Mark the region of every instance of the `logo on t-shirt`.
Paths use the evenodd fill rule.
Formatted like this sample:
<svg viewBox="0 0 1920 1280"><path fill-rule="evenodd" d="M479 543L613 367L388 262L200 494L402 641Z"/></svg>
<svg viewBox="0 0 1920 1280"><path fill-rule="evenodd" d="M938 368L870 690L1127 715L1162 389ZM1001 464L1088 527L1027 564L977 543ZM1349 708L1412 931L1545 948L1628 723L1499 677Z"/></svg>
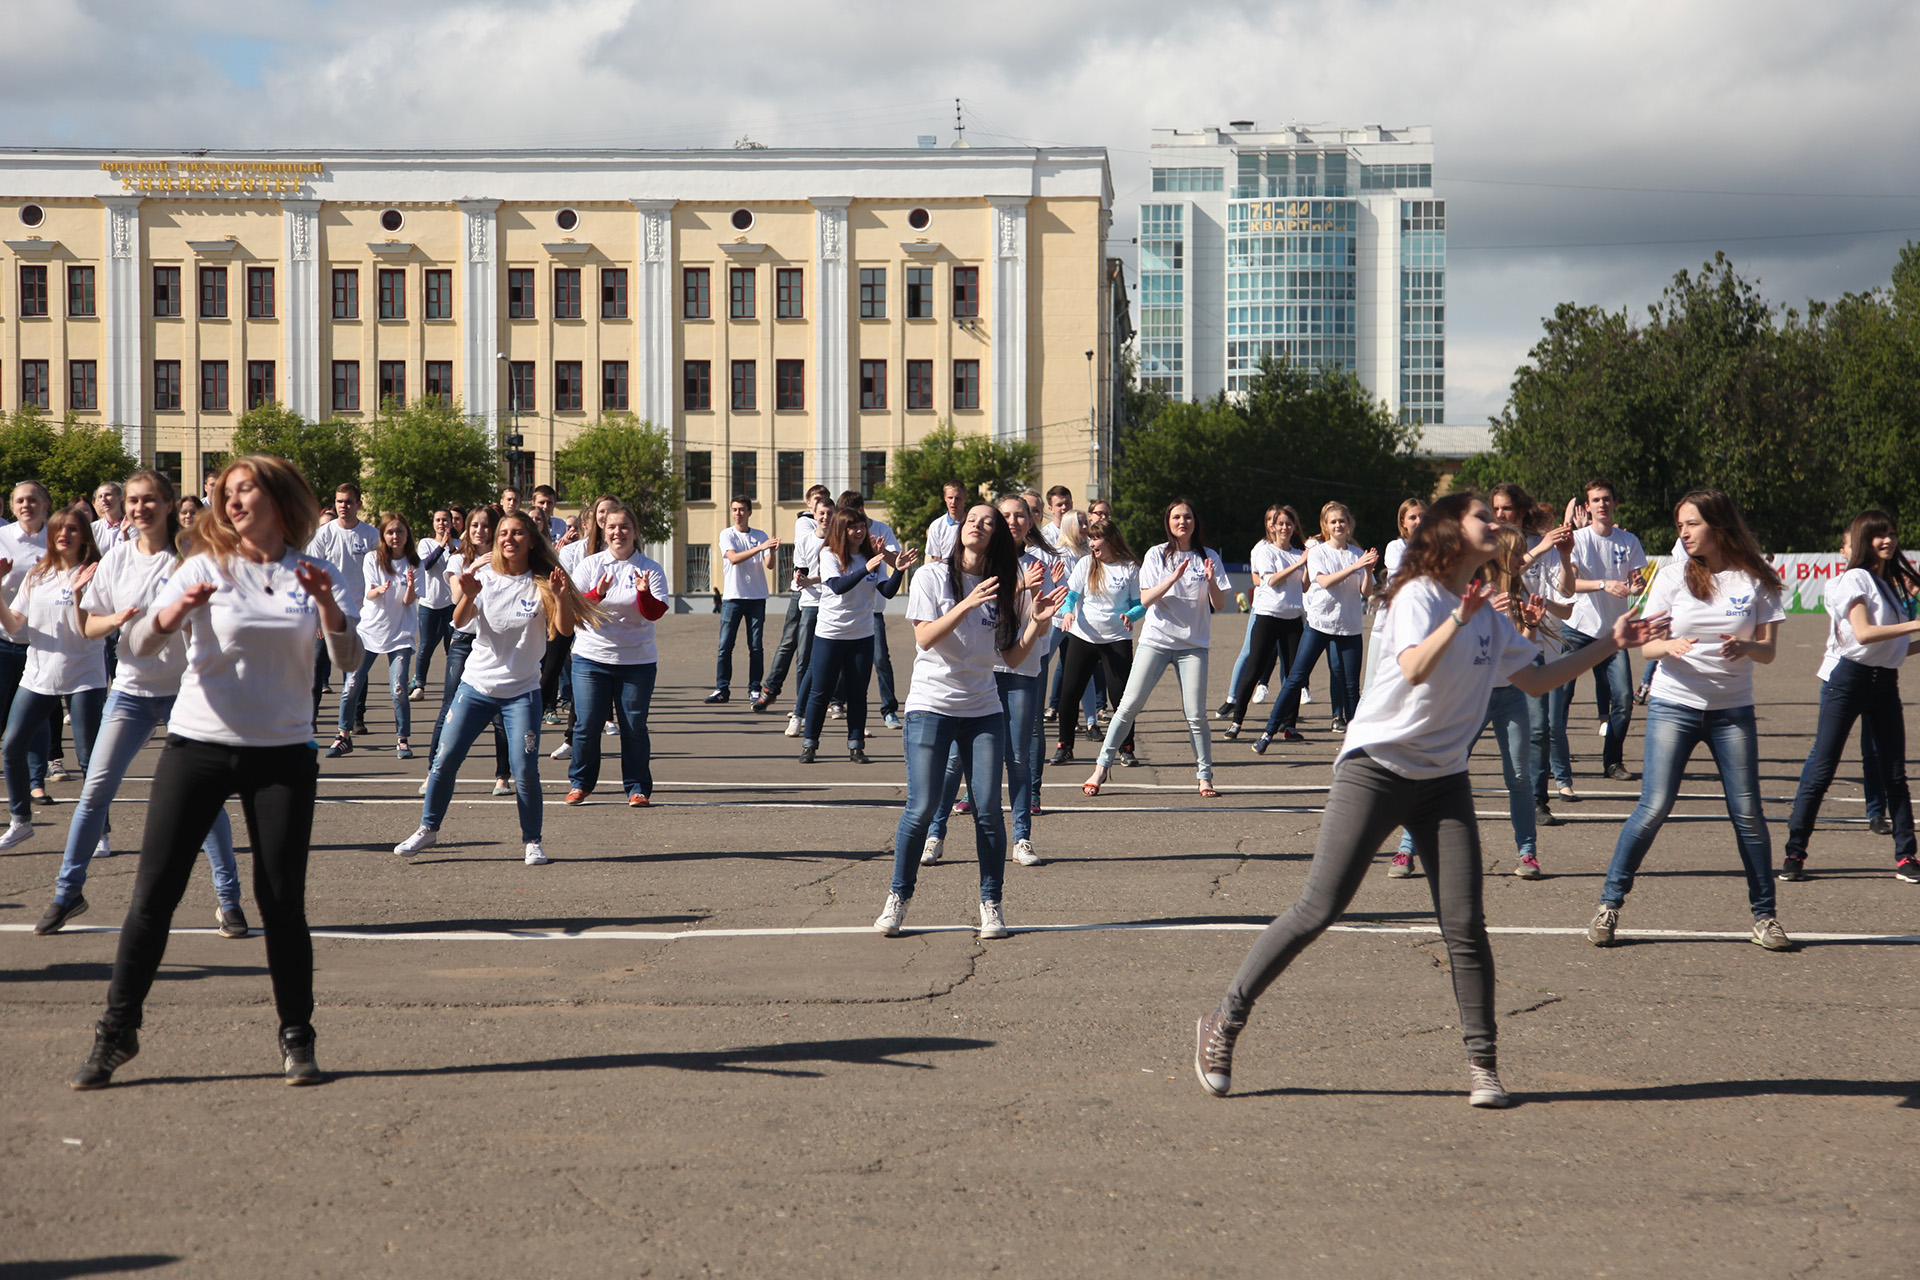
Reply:
<svg viewBox="0 0 1920 1280"><path fill-rule="evenodd" d="M979 611L980 625L987 628L995 628L998 624L1000 614L998 600L990 600L983 604Z"/></svg>
<svg viewBox="0 0 1920 1280"><path fill-rule="evenodd" d="M538 597L529 597L516 600L517 611L520 616L529 616L535 612L539 604Z"/></svg>
<svg viewBox="0 0 1920 1280"><path fill-rule="evenodd" d="M1728 605L1725 615L1729 617L1744 616L1747 612L1753 597L1752 593L1742 596L1729 596L1727 600Z"/></svg>
<svg viewBox="0 0 1920 1280"><path fill-rule="evenodd" d="M1477 637L1478 651L1473 660L1473 666L1490 665L1490 635Z"/></svg>

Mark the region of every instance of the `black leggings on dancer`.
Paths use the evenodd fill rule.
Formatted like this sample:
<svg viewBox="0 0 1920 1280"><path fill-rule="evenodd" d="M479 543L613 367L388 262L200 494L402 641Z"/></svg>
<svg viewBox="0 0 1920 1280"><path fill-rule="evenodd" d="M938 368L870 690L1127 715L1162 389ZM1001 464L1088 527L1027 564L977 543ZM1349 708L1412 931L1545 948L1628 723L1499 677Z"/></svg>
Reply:
<svg viewBox="0 0 1920 1280"><path fill-rule="evenodd" d="M1228 720L1237 727L1242 723L1257 685L1269 684L1278 659L1283 678L1293 668L1304 629L1304 619L1300 614L1290 618L1264 615L1253 615L1249 662L1243 665L1240 684L1232 691L1232 702ZM1299 697L1297 690L1291 697L1292 705L1283 709L1282 728L1293 728L1296 720Z"/></svg>
<svg viewBox="0 0 1920 1280"><path fill-rule="evenodd" d="M1085 690L1097 666L1104 668L1109 689L1126 689L1132 662L1131 641L1125 639L1107 643L1094 643L1070 632L1065 636L1060 652L1062 675L1060 706L1070 709L1058 717L1058 748L1072 754L1078 726L1078 709ZM1119 749L1130 752L1135 748L1130 732Z"/></svg>

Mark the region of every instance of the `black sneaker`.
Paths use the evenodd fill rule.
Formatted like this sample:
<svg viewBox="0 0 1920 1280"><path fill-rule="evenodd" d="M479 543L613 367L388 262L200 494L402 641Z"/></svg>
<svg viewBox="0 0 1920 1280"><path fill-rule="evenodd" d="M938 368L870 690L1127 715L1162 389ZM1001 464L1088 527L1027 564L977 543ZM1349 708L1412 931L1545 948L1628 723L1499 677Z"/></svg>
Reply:
<svg viewBox="0 0 1920 1280"><path fill-rule="evenodd" d="M1805 869L1805 858L1786 857L1783 861L1781 870L1778 877L1781 881L1791 881L1795 882L1806 881L1809 877Z"/></svg>
<svg viewBox="0 0 1920 1280"><path fill-rule="evenodd" d="M1887 814L1882 813L1869 818L1869 828L1873 833L1885 836L1893 834L1890 819Z"/></svg>
<svg viewBox="0 0 1920 1280"><path fill-rule="evenodd" d="M89 905L82 894L70 902L64 904L56 902L48 908L33 930L35 935L46 935L58 932L72 919L86 912Z"/></svg>
<svg viewBox="0 0 1920 1280"><path fill-rule="evenodd" d="M1228 719L1231 713L1234 705L1233 700L1229 700L1216 709L1213 719Z"/></svg>
<svg viewBox="0 0 1920 1280"><path fill-rule="evenodd" d="M764 713L770 710L773 700L772 696L763 691L752 699L750 705L752 711L756 713Z"/></svg>
<svg viewBox="0 0 1920 1280"><path fill-rule="evenodd" d="M1048 760L1048 764L1057 766L1072 763L1075 759L1072 751L1063 745L1058 745L1054 753Z"/></svg>
<svg viewBox="0 0 1920 1280"><path fill-rule="evenodd" d="M244 939L250 935L250 926L241 908L237 905L232 908L218 908L216 914L216 919L221 936L232 939Z"/></svg>
<svg viewBox="0 0 1920 1280"><path fill-rule="evenodd" d="M816 747L812 745L803 745L798 760L799 763L806 764L811 764L815 762Z"/></svg>
<svg viewBox="0 0 1920 1280"><path fill-rule="evenodd" d="M70 1081L71 1088L77 1091L90 1091L104 1088L110 1083L113 1072L137 1055L139 1046L136 1028L113 1028L104 1019L96 1025L96 1038L90 1055Z"/></svg>
<svg viewBox="0 0 1920 1280"><path fill-rule="evenodd" d="M1237 723L1230 723L1224 731L1223 736L1224 740L1229 741L1233 741L1237 740L1241 732L1242 726Z"/></svg>
<svg viewBox="0 0 1920 1280"><path fill-rule="evenodd" d="M1906 883L1920 883L1920 860L1911 857L1898 861L1895 871L1896 878Z"/></svg>
<svg viewBox="0 0 1920 1280"><path fill-rule="evenodd" d="M1604 776L1612 780L1627 782L1634 779L1623 763L1616 763L1605 767Z"/></svg>
<svg viewBox="0 0 1920 1280"><path fill-rule="evenodd" d="M368 735L370 732L363 718L357 718L354 731L357 735Z"/></svg>
<svg viewBox="0 0 1920 1280"><path fill-rule="evenodd" d="M1043 716L1043 723L1055 723L1058 719L1058 711L1057 707L1048 707Z"/></svg>
<svg viewBox="0 0 1920 1280"><path fill-rule="evenodd" d="M714 705L727 703L730 699L729 690L715 689L702 701L707 705Z"/></svg>
<svg viewBox="0 0 1920 1280"><path fill-rule="evenodd" d="M1229 1022L1223 1010L1217 1009L1198 1019L1196 1031L1196 1050L1194 1062L1197 1077L1204 1090L1212 1096L1223 1097L1230 1092L1233 1050L1238 1035L1246 1024Z"/></svg>
<svg viewBox="0 0 1920 1280"><path fill-rule="evenodd" d="M1535 821L1537 826L1554 827L1564 825L1564 821L1552 812L1548 804L1543 801L1536 801Z"/></svg>
<svg viewBox="0 0 1920 1280"><path fill-rule="evenodd" d="M1118 761L1122 766L1131 768L1139 766L1140 762L1134 752L1123 748L1118 754Z"/></svg>
<svg viewBox="0 0 1920 1280"><path fill-rule="evenodd" d="M354 749L352 739L344 735L338 735L324 754L326 758L337 758L351 753Z"/></svg>
<svg viewBox="0 0 1920 1280"><path fill-rule="evenodd" d="M864 765L872 763L863 748L855 747L849 749L849 762Z"/></svg>
<svg viewBox="0 0 1920 1280"><path fill-rule="evenodd" d="M279 1038L283 1057L285 1080L289 1086L304 1086L322 1083L323 1078L315 1062L315 1034L311 1025L282 1027Z"/></svg>

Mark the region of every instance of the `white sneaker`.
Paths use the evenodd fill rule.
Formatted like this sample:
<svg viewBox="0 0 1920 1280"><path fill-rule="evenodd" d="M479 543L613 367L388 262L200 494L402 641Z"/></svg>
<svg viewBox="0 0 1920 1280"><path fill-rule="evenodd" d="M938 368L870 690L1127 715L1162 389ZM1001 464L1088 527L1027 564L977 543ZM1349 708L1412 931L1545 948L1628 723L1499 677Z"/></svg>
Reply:
<svg viewBox="0 0 1920 1280"><path fill-rule="evenodd" d="M1309 690L1303 686L1300 692L1300 702L1303 704L1312 704L1315 700Z"/></svg>
<svg viewBox="0 0 1920 1280"><path fill-rule="evenodd" d="M1510 1105L1510 1097L1499 1079L1495 1058L1469 1058L1469 1105L1482 1108L1504 1108Z"/></svg>
<svg viewBox="0 0 1920 1280"><path fill-rule="evenodd" d="M907 914L908 901L896 894L890 893L882 912L874 923L875 931L889 937L898 936Z"/></svg>
<svg viewBox="0 0 1920 1280"><path fill-rule="evenodd" d="M920 858L920 864L924 866L936 865L941 859L944 847L943 839L930 837L925 840Z"/></svg>
<svg viewBox="0 0 1920 1280"><path fill-rule="evenodd" d="M0 849L12 848L32 837L34 828L31 822L14 819L0 838Z"/></svg>
<svg viewBox="0 0 1920 1280"><path fill-rule="evenodd" d="M549 758L557 760L564 760L571 757L571 743L564 741L551 752Z"/></svg>
<svg viewBox="0 0 1920 1280"><path fill-rule="evenodd" d="M110 858L114 855L109 843L109 837L103 833L98 842L93 856L97 859Z"/></svg>
<svg viewBox="0 0 1920 1280"><path fill-rule="evenodd" d="M400 857L411 857L423 850L437 844L437 831L422 826L408 838L395 846L393 852Z"/></svg>
<svg viewBox="0 0 1920 1280"><path fill-rule="evenodd" d="M408 696L408 700L416 702L422 700L424 696L424 688L420 686L415 686L409 690Z"/></svg>
<svg viewBox="0 0 1920 1280"><path fill-rule="evenodd" d="M980 905L980 921L979 938L983 940L1003 939L1009 936L1009 932L1005 924L999 902L982 901Z"/></svg>
<svg viewBox="0 0 1920 1280"><path fill-rule="evenodd" d="M530 842L525 845L525 864L529 866L547 865L550 861L539 842Z"/></svg>
<svg viewBox="0 0 1920 1280"><path fill-rule="evenodd" d="M1257 685L1252 697L1251 701L1256 704L1265 701L1269 694L1268 686L1263 683Z"/></svg>
<svg viewBox="0 0 1920 1280"><path fill-rule="evenodd" d="M1598 727L1597 733L1600 738L1605 739L1608 735L1609 725L1603 721Z"/></svg>
<svg viewBox="0 0 1920 1280"><path fill-rule="evenodd" d="M798 738L801 733L801 722L798 714L790 714L784 733L786 738Z"/></svg>
<svg viewBox="0 0 1920 1280"><path fill-rule="evenodd" d="M1015 842L1012 851L1012 855L1017 862L1024 866L1035 866L1040 864L1042 860L1037 854L1030 839L1023 839Z"/></svg>
<svg viewBox="0 0 1920 1280"><path fill-rule="evenodd" d="M496 779L491 794L496 797L514 795L516 790L508 780Z"/></svg>
<svg viewBox="0 0 1920 1280"><path fill-rule="evenodd" d="M617 735L618 731L617 721L613 720L607 720L604 725L603 734L608 736Z"/></svg>

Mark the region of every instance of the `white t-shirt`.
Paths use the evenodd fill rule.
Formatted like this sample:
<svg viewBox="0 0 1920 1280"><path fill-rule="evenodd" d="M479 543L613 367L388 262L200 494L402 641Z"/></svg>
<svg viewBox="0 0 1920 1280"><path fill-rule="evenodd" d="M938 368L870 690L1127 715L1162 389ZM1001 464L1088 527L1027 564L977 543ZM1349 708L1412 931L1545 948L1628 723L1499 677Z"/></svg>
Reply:
<svg viewBox="0 0 1920 1280"><path fill-rule="evenodd" d="M449 595L457 601L458 595L457 580L466 566L462 555L449 554L443 577L448 587ZM480 555L473 560L472 569L475 577L483 582L492 572L490 555ZM453 630L470 635L477 635L477 619L470 619L464 624L453 624Z"/></svg>
<svg viewBox="0 0 1920 1280"><path fill-rule="evenodd" d="M351 530L344 528L339 520L334 520L318 529L306 549L306 554L328 562L334 586L335 600L346 614L357 619L363 611L366 586L363 573L364 558L378 544L378 533L369 522L360 519Z"/></svg>
<svg viewBox="0 0 1920 1280"><path fill-rule="evenodd" d="M103 517L92 521L91 532L97 547L103 556L113 546L120 542L135 538L137 531L130 520L123 518L119 525L113 526Z"/></svg>
<svg viewBox="0 0 1920 1280"><path fill-rule="evenodd" d="M1571 603L1574 598L1561 590L1562 578L1562 566L1559 553L1555 551L1536 559L1522 574L1522 582L1528 594L1561 604ZM1540 646L1549 659L1559 656L1563 647L1558 637L1562 620L1550 614L1542 621Z"/></svg>
<svg viewBox="0 0 1920 1280"><path fill-rule="evenodd" d="M770 540L767 534L757 529L750 529L744 533L730 526L719 535L718 544L723 554L723 600L765 600L769 593L766 569L761 556L751 556L737 563L726 559L726 553L743 551L766 544Z"/></svg>
<svg viewBox="0 0 1920 1280"><path fill-rule="evenodd" d="M108 615L130 608L148 608L173 570L176 558L168 550L145 556L136 541L117 542L105 555L81 600L90 615ZM186 664L186 637L176 632L156 655L144 659L133 654L130 646L121 647L112 688L140 697L171 697L177 695Z"/></svg>
<svg viewBox="0 0 1920 1280"><path fill-rule="evenodd" d="M996 602L990 602L968 613L953 630L929 648L916 647L911 684L903 709L966 718L1003 714L994 673L999 657L995 644L999 613ZM939 620L958 603L950 587L948 567L941 565L916 575L911 586L907 616L913 622ZM962 593L970 593L983 580L977 575L962 575ZM1030 614L1022 602L1022 627L1014 633L1017 641Z"/></svg>
<svg viewBox="0 0 1920 1280"><path fill-rule="evenodd" d="M618 560L609 549L584 558L571 575L583 594L598 588L603 577L611 575L613 580L597 605L609 618L598 627L576 627L573 654L613 667L657 663L654 623L639 611L639 592L643 584L654 600L667 601L664 567L635 549L628 559Z"/></svg>
<svg viewBox="0 0 1920 1280"><path fill-rule="evenodd" d="M1329 589L1311 580L1304 593L1304 611L1307 625L1324 634L1348 636L1360 634L1363 627L1365 606L1364 588L1365 572L1353 572ZM1307 576L1311 579L1341 571L1356 563L1364 553L1353 544L1340 549L1329 543L1322 543L1309 549Z"/></svg>
<svg viewBox="0 0 1920 1280"><path fill-rule="evenodd" d="M1069 578L1069 592L1079 592L1070 632L1090 643L1116 643L1129 637L1124 618L1130 601L1138 599L1137 567L1130 564L1102 564L1102 581L1098 592L1089 588L1094 557L1090 555L1080 559L1075 565Z"/></svg>
<svg viewBox="0 0 1920 1280"><path fill-rule="evenodd" d="M1397 775L1418 781L1466 772L1469 749L1486 718L1489 698L1497 680L1507 679L1531 663L1539 651L1504 614L1483 606L1459 629L1450 618L1460 599L1434 579L1423 577L1403 585L1389 606L1387 626L1382 634L1383 655L1350 721L1338 761L1364 750L1371 759ZM1456 631L1431 675L1418 687L1408 684L1397 657L1442 627Z"/></svg>
<svg viewBox="0 0 1920 1280"><path fill-rule="evenodd" d="M531 571L512 576L490 573L481 578L481 590L476 605L474 624L475 642L461 681L491 699L515 698L539 686L541 662L547 647L547 614L535 575Z"/></svg>
<svg viewBox="0 0 1920 1280"><path fill-rule="evenodd" d="M417 604L428 609L449 608L453 602L450 585L443 572L458 554L452 547L431 570L424 570L425 560L442 545L432 538L418 540L416 554L424 571L416 575Z"/></svg>
<svg viewBox="0 0 1920 1280"><path fill-rule="evenodd" d="M187 614L187 668L169 722L169 731L189 740L235 746L274 747L311 743L314 647L321 625L318 609L296 580L296 567L304 561L333 574L335 568L323 559L291 551L272 565L254 564L236 556L224 570L211 555L195 554L179 566L163 583L151 606L155 611L178 600L190 586L209 582L217 587L206 605Z"/></svg>
<svg viewBox="0 0 1920 1280"><path fill-rule="evenodd" d="M357 627L359 638L369 653L388 654L418 647L417 609L414 604L403 603L407 596L406 578L409 568L413 571L416 586L424 578L430 576L408 561L397 560L391 573L380 570L377 552L369 552L362 560L361 575L368 591L378 587L384 582L390 584L382 596L363 600L363 608Z"/></svg>
<svg viewBox="0 0 1920 1280"><path fill-rule="evenodd" d="M816 637L842 640L872 637L875 625L874 616L883 599L878 593L878 586L891 572L884 565L869 572L846 593L838 593L824 586L816 627ZM837 556L823 547L819 554L819 573L824 582L839 577L845 570Z"/></svg>
<svg viewBox="0 0 1920 1280"><path fill-rule="evenodd" d="M105 666L105 638L88 639L83 635L75 610L76 600L73 584L77 568L27 578L16 594L11 607L25 618L25 628L9 637L15 642L30 646L20 686L47 696L63 696L83 690L105 688L108 683Z"/></svg>
<svg viewBox="0 0 1920 1280"><path fill-rule="evenodd" d="M994 671L1035 678L1039 675L1041 663L1047 654L1050 632L1044 632L1031 647L1025 660L1016 668L997 661ZM1028 546L1019 558L1020 572L1025 573L1032 564L1042 565L1043 573L1040 590L1043 594L1052 590L1051 567L1057 558L1051 554ZM1031 593L1021 592L1022 611L1031 611L1034 607Z"/></svg>
<svg viewBox="0 0 1920 1280"><path fill-rule="evenodd" d="M1625 581L1648 562L1641 544L1634 535L1617 526L1609 536L1602 537L1591 527L1575 530L1572 552L1573 576L1577 579L1607 581ZM1614 621L1625 614L1631 605L1631 596L1624 598L1602 591L1576 593L1569 625L1587 636L1596 637L1610 633Z"/></svg>
<svg viewBox="0 0 1920 1280"><path fill-rule="evenodd" d="M4 590L8 599L13 599L28 573L46 553L46 535L44 525L37 534L26 536L18 521L0 527L0 557L12 561L12 566L0 582L0 590Z"/></svg>
<svg viewBox="0 0 1920 1280"><path fill-rule="evenodd" d="M943 513L932 522L927 529L925 543L925 558L930 561L947 559L951 556L957 540L959 524L951 515Z"/></svg>
<svg viewBox="0 0 1920 1280"><path fill-rule="evenodd" d="M583 537L558 550L559 564L571 574L587 553L587 540Z"/></svg>
<svg viewBox="0 0 1920 1280"><path fill-rule="evenodd" d="M1863 665L1895 669L1903 664L1913 637L1905 636L1862 645L1855 636L1849 614L1855 602L1866 604L1871 624L1896 625L1908 620L1901 604L1869 569L1850 569L1832 580L1825 590L1825 605L1829 621L1826 655L1820 674L1822 680L1827 679L1839 658L1846 658Z"/></svg>
<svg viewBox="0 0 1920 1280"><path fill-rule="evenodd" d="M801 516L795 522L795 573L804 570L814 581L800 589L800 608L816 610L819 606L825 590L819 584L819 555L825 544L824 536L820 533L817 520L810 516Z"/></svg>
<svg viewBox="0 0 1920 1280"><path fill-rule="evenodd" d="M1281 547L1266 538L1254 545L1250 554L1250 568L1256 579L1251 608L1255 615L1285 618L1302 616L1303 608L1302 572L1295 572L1285 579L1279 588L1268 586L1264 580L1267 576L1296 564L1305 553L1288 547Z"/></svg>
<svg viewBox="0 0 1920 1280"><path fill-rule="evenodd" d="M1208 579L1215 581L1224 593L1232 590L1223 562L1215 551L1207 549L1203 560L1198 552L1173 552L1169 543L1162 543L1149 550L1137 573L1142 593L1168 579L1183 561L1188 565L1180 580L1147 609L1139 634L1139 645L1170 651L1209 648L1211 610L1208 594Z"/></svg>
<svg viewBox="0 0 1920 1280"><path fill-rule="evenodd" d="M1397 573L1404 561L1407 547L1405 540L1397 538L1388 544L1382 554L1381 563L1383 572L1382 583L1391 585L1392 577ZM1377 606L1373 612L1372 632L1377 635L1384 629L1386 609L1382 606ZM1384 586L1379 595L1384 596Z"/></svg>
<svg viewBox="0 0 1920 1280"><path fill-rule="evenodd" d="M1714 575L1711 600L1699 601L1685 585L1686 560L1664 566L1655 577L1645 610L1650 615L1669 611L1669 632L1674 639L1694 639L1695 647L1684 655L1671 654L1659 659L1648 697L1697 709L1722 710L1754 704L1752 659L1724 659L1719 654L1722 634L1751 640L1759 626L1785 618L1779 596L1763 591L1749 574L1733 569Z"/></svg>

